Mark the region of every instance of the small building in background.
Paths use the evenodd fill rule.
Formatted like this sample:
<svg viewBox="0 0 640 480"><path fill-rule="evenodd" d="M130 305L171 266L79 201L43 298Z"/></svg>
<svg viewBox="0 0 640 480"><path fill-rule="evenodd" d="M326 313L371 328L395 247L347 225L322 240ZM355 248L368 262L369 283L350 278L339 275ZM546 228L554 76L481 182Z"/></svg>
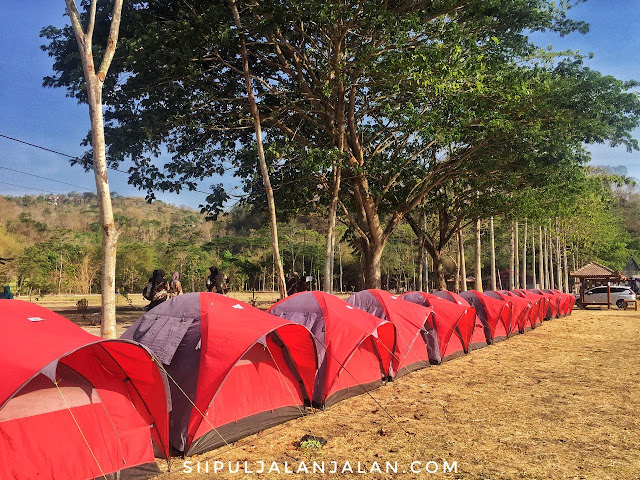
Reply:
<svg viewBox="0 0 640 480"><path fill-rule="evenodd" d="M592 262L574 271L570 272L570 276L574 278L579 285L580 299L580 304L585 305L584 293L586 289L597 286L607 286L607 301L599 303L590 302L590 305L606 305L611 309L611 291L610 287L612 283L617 284L627 279L621 272L615 271L607 267L596 262Z"/></svg>

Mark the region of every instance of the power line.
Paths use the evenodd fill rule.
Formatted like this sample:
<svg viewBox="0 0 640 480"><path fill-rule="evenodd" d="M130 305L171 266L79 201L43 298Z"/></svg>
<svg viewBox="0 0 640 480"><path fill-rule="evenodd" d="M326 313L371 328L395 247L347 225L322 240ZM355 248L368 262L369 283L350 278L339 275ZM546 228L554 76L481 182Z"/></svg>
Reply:
<svg viewBox="0 0 640 480"><path fill-rule="evenodd" d="M25 141L12 137L2 134L0 134L0 138L1 137L20 143L27 145L60 155L70 158L78 158L61 152L38 145Z"/></svg>
<svg viewBox="0 0 640 480"><path fill-rule="evenodd" d="M48 190L39 189L39 188L25 186L2 181L0 181L0 184L8 185L20 188L29 189L37 191L39 191L52 194L60 194L59 192L55 192Z"/></svg>
<svg viewBox="0 0 640 480"><path fill-rule="evenodd" d="M0 137L19 143L43 150L48 152L53 153L72 159L79 159L79 157L71 155L33 143L29 142L6 135L0 133ZM108 169L116 171L124 174L129 175L129 172L113 167L107 166ZM206 192L195 189L193 190L188 190L206 195L210 195L211 192ZM52 180L51 178L46 180ZM64 181L59 183L65 183ZM71 185L77 187L77 185ZM84 186L79 188L85 188ZM40 177L45 179L45 177Z"/></svg>
<svg viewBox="0 0 640 480"><path fill-rule="evenodd" d="M49 181L55 182L66 185L79 188L83 190L90 189L87 187L81 186L67 182L62 181L42 176L26 172L8 167L0 165L0 169L3 169L22 174L42 179Z"/></svg>

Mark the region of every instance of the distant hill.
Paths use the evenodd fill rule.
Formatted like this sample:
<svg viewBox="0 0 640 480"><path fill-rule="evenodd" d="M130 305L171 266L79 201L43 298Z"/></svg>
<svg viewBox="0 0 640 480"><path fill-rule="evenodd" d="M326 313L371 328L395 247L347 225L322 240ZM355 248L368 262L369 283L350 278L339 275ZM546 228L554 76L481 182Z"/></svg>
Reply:
<svg viewBox="0 0 640 480"><path fill-rule="evenodd" d="M241 207L236 207L230 215L222 216L215 222L206 221L203 214L187 207L177 207L157 200L150 204L141 198L113 196L114 218L119 231L116 285L124 293L140 293L154 269L163 268L169 277L174 270L181 274L183 286L186 291L203 290L209 266L219 266L229 278L229 285L236 290L257 289L272 289L273 267L269 229L260 213L248 213ZM100 229L96 194L73 192L65 195L0 196L0 256L15 259L0 267L0 284L8 283L16 293L90 293L99 291L100 277ZM305 218L281 225L281 246L287 271L317 271L322 268L324 237L322 231L325 223L317 218Z"/></svg>
<svg viewBox="0 0 640 480"><path fill-rule="evenodd" d="M89 234L99 232L97 196L93 193L77 193L73 192L65 195L27 195L19 197L7 196L0 196L0 225L5 225L8 232L19 235L27 245L43 241L60 228ZM121 239L148 242L191 239L195 236L201 236L204 241L211 240L212 224L205 221L204 216L195 210L185 207L178 207L159 201L150 204L141 198L115 196L113 200L114 216L116 223L121 230Z"/></svg>

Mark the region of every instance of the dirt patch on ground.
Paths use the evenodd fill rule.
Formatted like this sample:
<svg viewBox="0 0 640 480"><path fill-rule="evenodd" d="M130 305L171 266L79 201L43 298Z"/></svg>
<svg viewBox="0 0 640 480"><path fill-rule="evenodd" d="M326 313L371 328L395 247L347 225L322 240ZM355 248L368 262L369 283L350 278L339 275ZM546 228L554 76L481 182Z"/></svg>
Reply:
<svg viewBox="0 0 640 480"><path fill-rule="evenodd" d="M373 392L376 401L365 395L346 400L328 409L268 430L212 452L191 458L192 462L209 462L211 469L215 460L234 463L247 461L250 469L257 468L258 460L298 466L300 462L325 462L328 470L333 460L342 467L347 460L355 472L359 461L363 470L368 470L377 462L384 468L385 462L398 463L399 474L333 474L329 478L383 478L536 479L559 478L620 479L640 478L640 421L636 413L640 410L640 312L606 311L576 311L572 316L547 322L535 330L438 366L412 373ZM457 463L457 473L431 475L408 473L412 461L420 461L423 469L429 461ZM173 459L172 472L163 474L161 480L219 478L239 478L240 475L183 473L182 459ZM322 449L307 453L294 446L306 433L321 437L328 441ZM292 478L290 474L250 475L259 478ZM305 478L319 478L323 475L308 474Z"/></svg>

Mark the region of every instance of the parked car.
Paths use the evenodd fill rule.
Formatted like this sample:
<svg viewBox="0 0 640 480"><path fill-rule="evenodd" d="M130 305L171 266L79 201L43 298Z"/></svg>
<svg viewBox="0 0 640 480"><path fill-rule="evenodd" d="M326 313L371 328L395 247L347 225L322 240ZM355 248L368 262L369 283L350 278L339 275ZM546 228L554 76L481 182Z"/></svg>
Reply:
<svg viewBox="0 0 640 480"><path fill-rule="evenodd" d="M630 287L621 285L613 285L610 287L611 291L611 302L619 308L623 307L624 300L636 300L636 295ZM584 305L595 304L607 304L607 286L599 286L586 290L584 293Z"/></svg>

